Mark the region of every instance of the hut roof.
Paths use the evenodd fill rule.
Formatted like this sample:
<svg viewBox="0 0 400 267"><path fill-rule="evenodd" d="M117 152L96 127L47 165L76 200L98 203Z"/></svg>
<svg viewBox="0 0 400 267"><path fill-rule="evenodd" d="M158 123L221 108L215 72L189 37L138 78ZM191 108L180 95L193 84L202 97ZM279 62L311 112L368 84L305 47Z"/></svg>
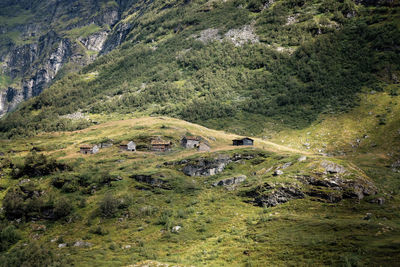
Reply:
<svg viewBox="0 0 400 267"><path fill-rule="evenodd" d="M184 136L183 138L188 140L199 141L200 141L200 137L196 136Z"/></svg>
<svg viewBox="0 0 400 267"><path fill-rule="evenodd" d="M123 141L119 144L125 146L129 144L131 141L125 141L127 140Z"/></svg>
<svg viewBox="0 0 400 267"><path fill-rule="evenodd" d="M151 145L170 145L171 143L170 141L160 140L152 140L151 143Z"/></svg>
<svg viewBox="0 0 400 267"><path fill-rule="evenodd" d="M81 147L79 148L84 149L92 149L94 146L95 145L83 144L79 146Z"/></svg>
<svg viewBox="0 0 400 267"><path fill-rule="evenodd" d="M239 141L248 140L255 141L253 139L246 137L245 138L235 139L232 140L235 141Z"/></svg>

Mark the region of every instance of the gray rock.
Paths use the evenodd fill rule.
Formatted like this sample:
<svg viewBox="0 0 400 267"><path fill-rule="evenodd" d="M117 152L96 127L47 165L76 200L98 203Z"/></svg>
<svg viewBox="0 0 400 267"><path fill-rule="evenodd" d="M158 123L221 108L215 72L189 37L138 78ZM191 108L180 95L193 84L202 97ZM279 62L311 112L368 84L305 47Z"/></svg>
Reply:
<svg viewBox="0 0 400 267"><path fill-rule="evenodd" d="M73 246L76 247L80 247L87 248L92 247L92 244L88 242L84 241L76 241Z"/></svg>
<svg viewBox="0 0 400 267"><path fill-rule="evenodd" d="M375 198L370 200L370 201L368 202L373 203L380 205L384 205L385 201L385 198L383 197L378 197L380 198Z"/></svg>
<svg viewBox="0 0 400 267"><path fill-rule="evenodd" d="M307 159L307 157L306 156L302 156L297 160L300 162L306 161Z"/></svg>
<svg viewBox="0 0 400 267"><path fill-rule="evenodd" d="M58 245L58 248L63 248L67 247L67 244L66 243L62 243Z"/></svg>
<svg viewBox="0 0 400 267"><path fill-rule="evenodd" d="M346 169L342 166L337 164L330 161L324 161L319 165L324 168L326 173L335 174L342 174L346 172Z"/></svg>
<svg viewBox="0 0 400 267"><path fill-rule="evenodd" d="M173 233L178 233L181 229L182 227L178 225L179 226L174 226L171 231Z"/></svg>
<svg viewBox="0 0 400 267"><path fill-rule="evenodd" d="M223 187L229 186L236 185L243 182L247 179L247 176L243 175L240 175L238 176L225 179L219 181L214 183L213 186L225 186Z"/></svg>
<svg viewBox="0 0 400 267"><path fill-rule="evenodd" d="M273 174L273 176L278 176L283 174L283 171L278 169L279 170L276 170Z"/></svg>
<svg viewBox="0 0 400 267"><path fill-rule="evenodd" d="M280 169L285 169L291 166L292 164L292 162L288 162L283 165L282 166Z"/></svg>
<svg viewBox="0 0 400 267"><path fill-rule="evenodd" d="M298 188L292 185L275 187L268 184L264 184L264 185L257 187L251 191L247 193L247 196L250 196L254 198L254 203L259 206L268 207L273 207L286 202L293 199L301 199L305 197L304 193Z"/></svg>
<svg viewBox="0 0 400 267"><path fill-rule="evenodd" d="M372 213L366 213L366 216L362 219L365 220L370 220L372 217Z"/></svg>
<svg viewBox="0 0 400 267"><path fill-rule="evenodd" d="M170 188L167 182L161 179L154 177L153 176L153 175L136 174L131 176L129 176L139 182L145 183L150 185L154 187L157 187L165 189L170 189Z"/></svg>
<svg viewBox="0 0 400 267"><path fill-rule="evenodd" d="M330 202L337 202L344 198L349 198L362 200L366 196L375 195L377 191L376 187L370 182L360 177L355 179L346 179L337 175L332 177L322 176L324 177L304 176L298 176L297 179L303 183L309 185L314 186L306 191L306 193L311 196L318 197L329 201Z"/></svg>
<svg viewBox="0 0 400 267"><path fill-rule="evenodd" d="M223 171L227 164L231 162L232 161L228 158L223 158L219 159L210 160L206 159L201 159L196 161L192 163L188 163L183 169L183 173L189 176L210 176L214 175Z"/></svg>

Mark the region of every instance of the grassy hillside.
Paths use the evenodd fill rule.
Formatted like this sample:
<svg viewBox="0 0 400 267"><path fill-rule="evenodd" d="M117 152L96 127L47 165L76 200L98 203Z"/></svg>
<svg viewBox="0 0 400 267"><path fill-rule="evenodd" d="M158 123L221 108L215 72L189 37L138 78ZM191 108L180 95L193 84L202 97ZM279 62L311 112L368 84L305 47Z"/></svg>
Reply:
<svg viewBox="0 0 400 267"><path fill-rule="evenodd" d="M110 113L144 115L157 114L173 116L219 129L227 129L232 132L255 135L277 123L275 129L308 127L322 113L335 113L348 110L358 104L358 94L365 85L371 90L380 91L396 83L399 61L396 44L399 37L397 2L392 6L379 6L365 7L346 0L342 4L334 1L295 1L283 0L269 4L242 1L212 2L193 1L189 3L178 1L167 4L155 1L147 5L138 2L136 11L131 10L116 27L131 27L125 42L120 48L101 58L80 72L60 80L38 97L21 106L19 110L1 122L0 129L4 136L28 135L43 131L65 130L81 128L86 125L74 125L58 116L81 110L93 114Z"/></svg>
<svg viewBox="0 0 400 267"><path fill-rule="evenodd" d="M25 261L42 266L46 264L90 266L119 266L149 261L196 266L266 266L289 265L366 265L395 264L398 260L400 218L396 212L399 201L397 194L383 189L386 182L375 176L368 177L349 161L326 158L256 139L256 147L238 149L231 146L231 139L238 136L206 128L190 123L165 117L155 117L108 122L79 131L44 134L32 138L1 142L2 162L2 173L0 197L4 208L1 217L2 265L20 265ZM294 199L274 207L258 207L248 193L266 184L301 186L294 177L314 174L319 163L326 160L345 166L354 175L371 179L379 189L378 195L361 200L345 199L335 204L318 197L308 195L302 199ZM164 162L178 162L183 159L193 160L235 155L254 155L253 159L230 163L222 173L207 177L190 177L183 174L180 165L169 165ZM199 135L211 145L211 152L200 153L195 150L185 150L179 146L180 137L186 134ZM155 153L145 150L151 136L160 136L174 143L172 152ZM115 146L101 150L98 154L85 156L78 153L79 145L85 143L97 143L113 139ZM42 159L36 157L40 154L56 159L59 170L36 176L17 176L33 163L37 170L52 170L55 163L48 159L44 164ZM232 188L212 187L213 182L239 175L247 175L247 181ZM139 152L119 152L118 143L131 138L138 143ZM148 175L158 180L153 184L135 180L133 175ZM278 176L272 175L274 169L288 162L293 163ZM382 196L387 200L383 206L369 202ZM18 200L19 190L27 193L25 201ZM83 247L74 246L77 241L89 242ZM302 154L308 156L304 162L297 161ZM49 209L54 211L55 217L47 217ZM171 230L175 226L183 227L177 232ZM37 256L41 254L50 255L44 258ZM8 207L13 204L12 214ZM32 155L32 148L38 152Z"/></svg>

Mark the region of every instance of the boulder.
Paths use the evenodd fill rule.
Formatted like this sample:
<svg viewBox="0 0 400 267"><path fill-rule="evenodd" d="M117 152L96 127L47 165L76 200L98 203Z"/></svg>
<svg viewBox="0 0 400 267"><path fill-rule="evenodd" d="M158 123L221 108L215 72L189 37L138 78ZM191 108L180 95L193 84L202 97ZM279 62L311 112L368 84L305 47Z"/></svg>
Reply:
<svg viewBox="0 0 400 267"><path fill-rule="evenodd" d="M305 156L301 156L298 160L298 162L302 162L307 160L307 157Z"/></svg>
<svg viewBox="0 0 400 267"><path fill-rule="evenodd" d="M219 159L212 159L214 160L202 159L196 160L195 162L189 163L182 169L183 173L189 176L210 176L214 175L223 171L227 164L231 162L231 159L227 158L221 158Z"/></svg>
<svg viewBox="0 0 400 267"><path fill-rule="evenodd" d="M366 196L375 195L377 192L377 190L373 183L361 177L349 179L343 177L338 175L330 176L323 176L319 177L313 176L306 176L297 176L298 180L307 185L311 185L307 191L306 189L306 194L324 199L334 203L339 201L344 198L349 198L362 200Z"/></svg>
<svg viewBox="0 0 400 267"><path fill-rule="evenodd" d="M66 243L62 243L58 245L58 248L63 248L67 247L67 244Z"/></svg>
<svg viewBox="0 0 400 267"><path fill-rule="evenodd" d="M320 166L325 169L325 173L336 174L342 174L346 172L346 169L342 166L337 164L330 161L324 161L320 163Z"/></svg>
<svg viewBox="0 0 400 267"><path fill-rule="evenodd" d="M84 241L76 241L73 246L76 247L80 247L87 248L92 247L92 244L88 242Z"/></svg>
<svg viewBox="0 0 400 267"><path fill-rule="evenodd" d="M179 226L174 226L171 231L173 233L178 233L181 229L182 227L178 225Z"/></svg>
<svg viewBox="0 0 400 267"><path fill-rule="evenodd" d="M243 175L240 175L238 176L224 179L214 183L213 186L222 186L226 187L227 186L231 186L236 185L243 182L247 179L247 176Z"/></svg>
<svg viewBox="0 0 400 267"><path fill-rule="evenodd" d="M131 175L130 178L132 178L139 182L145 183L150 185L154 187L157 187L165 189L169 189L168 183L167 182L163 180L152 176L153 175L136 174L135 175Z"/></svg>
<svg viewBox="0 0 400 267"><path fill-rule="evenodd" d="M283 174L283 171L278 169L279 170L276 170L273 174L273 176L278 176Z"/></svg>
<svg viewBox="0 0 400 267"><path fill-rule="evenodd" d="M292 162L288 162L284 164L279 168L281 169L285 169L291 166L292 164Z"/></svg>
<svg viewBox="0 0 400 267"><path fill-rule="evenodd" d="M266 207L273 207L286 202L293 199L301 199L305 197L304 193L297 187L292 185L281 185L277 187L267 184L263 184L265 185L259 186L247 193L247 196L250 196L254 198L254 203L259 206Z"/></svg>

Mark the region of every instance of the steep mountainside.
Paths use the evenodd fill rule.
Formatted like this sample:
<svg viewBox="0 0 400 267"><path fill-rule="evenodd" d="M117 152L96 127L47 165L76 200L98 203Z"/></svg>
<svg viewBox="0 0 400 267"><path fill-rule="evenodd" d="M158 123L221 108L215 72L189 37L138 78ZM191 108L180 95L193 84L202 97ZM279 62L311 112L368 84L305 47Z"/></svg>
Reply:
<svg viewBox="0 0 400 267"><path fill-rule="evenodd" d="M97 57L98 53L104 53L119 45L121 40L112 37L107 41L108 36L113 34L112 28L121 19L126 8L131 7L132 1L77 1L2 1L0 3L0 61L1 65L0 96L0 116L6 112L14 109L20 102L40 94L56 77L60 77L69 72L77 70L91 62Z"/></svg>
<svg viewBox="0 0 400 267"><path fill-rule="evenodd" d="M116 1L88 0L0 0L0 239L0 266L384 266L396 266L400 261L400 82L400 5L398 0L123 0ZM232 140L244 136L254 138L254 146L238 147L232 145ZM200 140L202 149L181 147L182 136ZM135 141L137 151L123 150L127 141ZM154 144L172 146L165 152L152 150ZM98 153L82 154L95 146L99 147Z"/></svg>
<svg viewBox="0 0 400 267"><path fill-rule="evenodd" d="M358 103L358 94L365 91L390 92L397 95L399 68L399 13L398 1L378 1L364 2L319 0L307 1L293 0L271 1L237 1L165 1L136 2L124 13L124 17L113 28L104 44L103 52L108 52L123 42L115 51L101 57L80 72L68 75L56 82L40 96L22 105L20 109L1 122L0 130L8 136L32 134L36 132L82 128L88 125L86 121L77 122L58 116L82 112L93 114L110 113L142 115L147 114L166 114L216 128L222 128L239 133L260 134L266 128L292 127L299 128L307 126L323 113L335 113L347 110ZM77 32L75 27L69 34Z"/></svg>

